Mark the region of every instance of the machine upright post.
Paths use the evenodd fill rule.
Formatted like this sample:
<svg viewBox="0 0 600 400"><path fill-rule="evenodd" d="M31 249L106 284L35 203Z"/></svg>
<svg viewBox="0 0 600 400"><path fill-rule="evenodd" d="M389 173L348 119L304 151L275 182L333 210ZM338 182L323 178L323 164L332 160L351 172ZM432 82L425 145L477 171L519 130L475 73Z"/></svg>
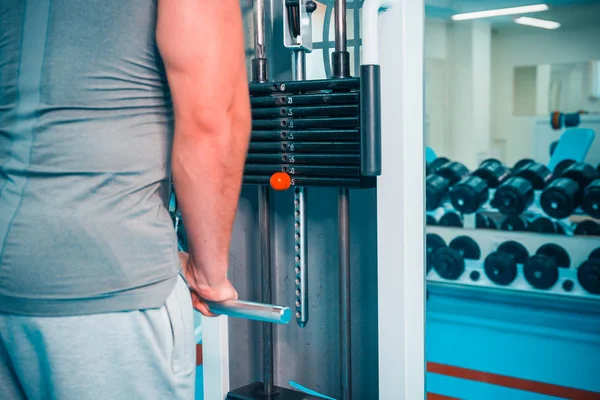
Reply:
<svg viewBox="0 0 600 400"><path fill-rule="evenodd" d="M352 396L351 341L351 305L350 282L350 238L349 215L349 189L343 188L339 190L338 201L339 255L340 271L339 294L340 324L340 400L350 400ZM350 58L347 49L346 18L346 0L335 0L335 50L332 56L332 69L334 77L339 78L350 77Z"/></svg>
<svg viewBox="0 0 600 400"><path fill-rule="evenodd" d="M272 278L271 255L271 222L270 187L262 184L258 189L258 208L261 270L262 268L262 301L268 304L272 303ZM252 61L252 77L254 82L266 82L268 78L265 39L265 0L254 0L253 4L255 57ZM262 323L263 349L263 394L269 398L274 394L274 383L273 326L269 323Z"/></svg>

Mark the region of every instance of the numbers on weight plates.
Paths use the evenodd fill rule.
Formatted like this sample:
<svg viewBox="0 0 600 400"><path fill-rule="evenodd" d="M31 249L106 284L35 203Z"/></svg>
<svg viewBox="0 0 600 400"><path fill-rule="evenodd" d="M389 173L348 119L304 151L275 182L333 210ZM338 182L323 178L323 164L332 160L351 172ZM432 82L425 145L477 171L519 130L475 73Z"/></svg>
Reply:
<svg viewBox="0 0 600 400"><path fill-rule="evenodd" d="M287 139L294 139L294 133L292 132L288 132L287 135Z"/></svg>
<svg viewBox="0 0 600 400"><path fill-rule="evenodd" d="M296 168L292 167L290 169L289 167L288 173L291 174L295 174L295 169Z"/></svg>
<svg viewBox="0 0 600 400"><path fill-rule="evenodd" d="M293 102L293 98L291 97L287 97L287 104L292 104Z"/></svg>
<svg viewBox="0 0 600 400"><path fill-rule="evenodd" d="M291 179L291 186L295 186L295 179Z"/></svg>
<svg viewBox="0 0 600 400"><path fill-rule="evenodd" d="M294 128L294 123L293 121L289 121L288 123L288 127L290 128Z"/></svg>
<svg viewBox="0 0 600 400"><path fill-rule="evenodd" d="M295 146L294 144L290 144L289 147L289 151L294 151L295 147Z"/></svg>
<svg viewBox="0 0 600 400"><path fill-rule="evenodd" d="M290 116L294 115L293 114L293 110L292 109L288 109L287 111L287 115Z"/></svg>
<svg viewBox="0 0 600 400"><path fill-rule="evenodd" d="M288 160L290 163L294 163L295 161L295 159L293 155L289 156Z"/></svg>

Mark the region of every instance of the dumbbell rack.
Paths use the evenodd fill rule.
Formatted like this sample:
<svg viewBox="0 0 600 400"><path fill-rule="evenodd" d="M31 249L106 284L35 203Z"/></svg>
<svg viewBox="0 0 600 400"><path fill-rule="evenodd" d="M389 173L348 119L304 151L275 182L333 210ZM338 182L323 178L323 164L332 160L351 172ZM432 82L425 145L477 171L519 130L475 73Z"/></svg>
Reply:
<svg viewBox="0 0 600 400"><path fill-rule="evenodd" d="M596 288L594 293L586 290L579 279L595 279L591 277L578 277L578 268L589 260L598 258L597 253L591 254L594 249L600 248L600 238L586 237L571 237L542 235L520 232L477 230L476 237L476 251L468 249L467 252L478 253L476 259L468 259L468 253L464 259L464 270L459 270L452 272L449 280L446 271L441 270L441 274L434 268L428 267L429 271L427 277L428 283L441 284L489 290L509 294L518 294L546 298L551 297L555 299L590 301L597 305L600 300L600 287L595 281L591 283ZM525 279L522 262L517 263L517 272L515 278L510 280L509 284L498 284L487 276L484 266L484 260L492 253L496 251L501 244L509 241L518 243L525 247L529 257L537 253L541 247L550 243L564 249L568 254L568 266L563 265L557 268L558 276L556 282L547 289L535 288ZM432 239L430 235L436 235L443 239L445 245L449 245L453 240L466 236L474 236L475 231L466 230L458 228L438 227L427 227L428 240L430 244L438 241ZM459 249L455 246L459 253L464 253L466 249Z"/></svg>

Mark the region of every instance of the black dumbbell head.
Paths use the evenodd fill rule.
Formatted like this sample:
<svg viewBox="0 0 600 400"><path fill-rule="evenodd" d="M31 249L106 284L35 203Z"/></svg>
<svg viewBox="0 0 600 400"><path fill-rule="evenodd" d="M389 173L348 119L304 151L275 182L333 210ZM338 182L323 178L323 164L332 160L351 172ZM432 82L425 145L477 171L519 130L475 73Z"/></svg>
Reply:
<svg viewBox="0 0 600 400"><path fill-rule="evenodd" d="M488 200L488 185L483 179L476 176L468 176L464 178L457 184L453 186L450 192L450 199L453 206L456 210L464 214L470 214L475 212Z"/></svg>
<svg viewBox="0 0 600 400"><path fill-rule="evenodd" d="M515 215L520 215L533 203L534 197L534 188L528 180L520 177L511 177L498 187L492 200L491 205L499 210L502 214Z"/></svg>
<svg viewBox="0 0 600 400"><path fill-rule="evenodd" d="M460 254L455 250L448 247L438 249L430 258L431 264L440 277L449 280L457 280L463 273L465 269L464 260Z"/></svg>
<svg viewBox="0 0 600 400"><path fill-rule="evenodd" d="M577 226L574 232L575 235L588 236L600 236L600 224L594 221L590 220L586 220L577 224Z"/></svg>
<svg viewBox="0 0 600 400"><path fill-rule="evenodd" d="M581 207L584 212L593 218L600 219L600 179L597 179L592 182L585 188L583 193Z"/></svg>
<svg viewBox="0 0 600 400"><path fill-rule="evenodd" d="M462 255L464 259L468 259L477 260L481 258L481 252L480 248L476 242L471 238L467 236L458 236L449 243L449 247L454 249L458 251Z"/></svg>
<svg viewBox="0 0 600 400"><path fill-rule="evenodd" d="M557 225L553 221L548 218L544 217L539 217L529 224L528 230L532 232L550 234L554 234L558 233Z"/></svg>
<svg viewBox="0 0 600 400"><path fill-rule="evenodd" d="M426 225L429 226L433 226L437 225L437 220L431 215L426 215Z"/></svg>
<svg viewBox="0 0 600 400"><path fill-rule="evenodd" d="M525 263L529 257L529 253L527 249L522 244L515 241L505 241L498 247L497 252L504 253L512 254L515 258L516 263L521 264Z"/></svg>
<svg viewBox="0 0 600 400"><path fill-rule="evenodd" d="M531 163L534 163L535 161L531 159L523 159L521 160L520 160L516 163L515 164L512 169L513 171L513 172L518 170L522 168Z"/></svg>
<svg viewBox="0 0 600 400"><path fill-rule="evenodd" d="M577 273L578 280L581 286L588 292L592 294L600 295L600 259L594 258L586 261L579 266Z"/></svg>
<svg viewBox="0 0 600 400"><path fill-rule="evenodd" d="M558 267L553 259L541 254L536 254L528 259L524 265L523 269L524 277L531 286L535 288L544 290L549 289L557 283L559 275Z"/></svg>
<svg viewBox="0 0 600 400"><path fill-rule="evenodd" d="M557 266L561 268L569 268L571 261L569 254L564 248L556 244L552 243L548 243L541 246L536 252L537 255L543 255L552 259L553 259Z"/></svg>
<svg viewBox="0 0 600 400"><path fill-rule="evenodd" d="M434 174L430 175L426 178L425 189L426 187L426 211L433 211L439 207L446 196L450 188L450 182L446 179L440 176Z"/></svg>
<svg viewBox="0 0 600 400"><path fill-rule="evenodd" d="M515 258L511 253L491 252L486 258L484 262L484 271L487 277L495 284L505 286L511 284L516 279L517 273L517 267Z"/></svg>
<svg viewBox="0 0 600 400"><path fill-rule="evenodd" d="M440 219L438 223L440 226L453 227L461 227L463 226L463 222L461 217L458 213L450 211L443 215Z"/></svg>
<svg viewBox="0 0 600 400"><path fill-rule="evenodd" d="M440 167L449 162L449 159L448 159L444 157L439 157L432 161L433 162L429 163L430 173L435 173Z"/></svg>
<svg viewBox="0 0 600 400"><path fill-rule="evenodd" d="M438 250L442 248L446 247L446 243L439 235L431 233L426 234L426 250L427 272L431 271L431 264L430 259L432 254L433 254Z"/></svg>
<svg viewBox="0 0 600 400"><path fill-rule="evenodd" d="M469 171L463 164L456 162L451 161L443 165L436 170L435 174L443 177L449 181L451 185L458 183L461 179L469 175Z"/></svg>
<svg viewBox="0 0 600 400"><path fill-rule="evenodd" d="M509 231L519 231L523 232L528 230L528 222L522 217L515 215L513 216L509 216L502 221L500 230Z"/></svg>
<svg viewBox="0 0 600 400"><path fill-rule="evenodd" d="M566 218L572 214L578 206L581 200L580 197L580 187L576 182L570 179L562 177L554 180L545 188L540 197L540 203L542 208L546 214L553 218L560 219Z"/></svg>
<svg viewBox="0 0 600 400"><path fill-rule="evenodd" d="M483 179L487 184L489 188L496 188L503 182L510 177L511 172L508 168L504 166L501 162L495 159L488 159L481 163L478 169L472 173L477 176Z"/></svg>
<svg viewBox="0 0 600 400"><path fill-rule="evenodd" d="M572 165L575 164L575 161L571 159L566 159L561 161L554 167L553 174L553 178L561 177L564 171Z"/></svg>
<svg viewBox="0 0 600 400"><path fill-rule="evenodd" d="M529 181L535 190L543 190L548 182L552 179L552 173L545 165L538 163L532 162L514 172L514 175L525 179Z"/></svg>
<svg viewBox="0 0 600 400"><path fill-rule="evenodd" d="M572 180L576 182L579 186L582 193L584 188L594 180L600 177L598 172L595 168L588 164L584 163L575 163L570 166L564 170L561 176Z"/></svg>
<svg viewBox="0 0 600 400"><path fill-rule="evenodd" d="M497 223L491 217L481 213L477 213L479 214L476 214L476 229L490 229L494 230L498 229Z"/></svg>

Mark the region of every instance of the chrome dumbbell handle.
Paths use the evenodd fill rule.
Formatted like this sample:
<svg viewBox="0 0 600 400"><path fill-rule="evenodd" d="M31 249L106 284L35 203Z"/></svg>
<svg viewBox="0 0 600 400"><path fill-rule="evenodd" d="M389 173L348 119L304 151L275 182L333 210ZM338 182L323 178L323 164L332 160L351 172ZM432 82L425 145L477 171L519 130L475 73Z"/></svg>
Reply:
<svg viewBox="0 0 600 400"><path fill-rule="evenodd" d="M278 324L288 324L291 320L292 315L289 307L258 303L239 300L230 300L222 302L206 302L211 312L218 315L225 315L230 317L247 319Z"/></svg>

